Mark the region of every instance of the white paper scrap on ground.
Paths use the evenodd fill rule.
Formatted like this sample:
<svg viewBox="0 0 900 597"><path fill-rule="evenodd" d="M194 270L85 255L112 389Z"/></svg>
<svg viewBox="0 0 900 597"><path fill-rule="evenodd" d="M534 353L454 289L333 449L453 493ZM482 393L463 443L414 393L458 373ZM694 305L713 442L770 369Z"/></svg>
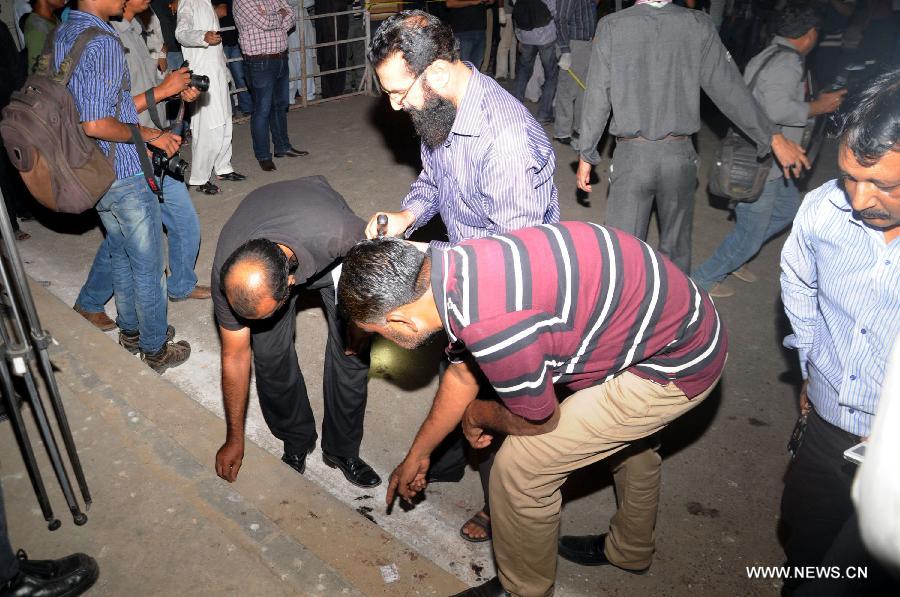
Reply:
<svg viewBox="0 0 900 597"><path fill-rule="evenodd" d="M391 564L384 566L380 566L380 571L385 583L392 583L398 581L400 578L399 572L395 564L391 562Z"/></svg>

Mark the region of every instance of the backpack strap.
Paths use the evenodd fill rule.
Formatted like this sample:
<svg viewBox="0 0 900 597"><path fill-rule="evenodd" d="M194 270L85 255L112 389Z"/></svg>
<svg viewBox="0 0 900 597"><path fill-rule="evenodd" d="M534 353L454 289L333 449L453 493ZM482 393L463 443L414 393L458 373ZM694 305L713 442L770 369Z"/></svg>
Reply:
<svg viewBox="0 0 900 597"><path fill-rule="evenodd" d="M35 67L34 73L40 75L49 76L51 73L51 67L54 63L56 35L60 25L56 25L46 37L44 43L41 53L38 58Z"/></svg>
<svg viewBox="0 0 900 597"><path fill-rule="evenodd" d="M89 43L99 36L103 35L108 36L113 39L118 43L124 54L124 49L119 38L112 34L97 27L91 27L79 34L79 35L61 63L59 68L55 72L55 78L64 85L68 85L72 75L79 62L86 47Z"/></svg>

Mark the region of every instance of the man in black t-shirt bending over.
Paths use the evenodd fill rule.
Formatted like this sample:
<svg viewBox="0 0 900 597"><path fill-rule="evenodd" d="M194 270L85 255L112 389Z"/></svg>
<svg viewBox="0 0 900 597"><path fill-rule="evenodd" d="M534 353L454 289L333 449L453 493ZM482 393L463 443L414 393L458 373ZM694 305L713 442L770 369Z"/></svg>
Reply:
<svg viewBox="0 0 900 597"><path fill-rule="evenodd" d="M359 456L367 392L368 358L345 354L346 325L340 320L335 307L335 272L343 256L364 237L365 222L353 213L341 196L321 176L281 182L260 187L246 197L223 228L219 238L212 270L212 297L222 345L222 385L227 431L225 442L216 455L216 473L225 480L234 482L241 466L244 449L244 422L249 392L251 351L262 413L272 433L285 443L282 460L303 474L307 454L314 448L317 437L315 422L294 345L296 300L300 290L320 290L329 326L323 378L324 414L322 446L325 463L341 470L350 483L363 487L379 486L381 479Z"/></svg>

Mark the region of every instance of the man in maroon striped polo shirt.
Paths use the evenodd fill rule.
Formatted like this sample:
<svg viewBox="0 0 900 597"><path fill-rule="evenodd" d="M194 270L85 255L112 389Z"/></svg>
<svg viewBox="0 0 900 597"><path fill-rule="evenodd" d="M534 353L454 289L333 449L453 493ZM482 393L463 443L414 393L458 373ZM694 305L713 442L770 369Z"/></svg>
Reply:
<svg viewBox="0 0 900 597"><path fill-rule="evenodd" d="M388 490L388 504L397 493L408 500L424 488L431 450L460 422L473 447L489 446L494 431L510 435L498 452L490 480L494 550L500 576L479 588L479 595L549 595L555 582L560 487L571 472L605 458L654 433L702 401L717 383L726 360L727 338L711 299L671 262L638 239L614 229L581 222L565 222L464 242L448 250L433 248L423 254L413 244L390 238L361 242L345 257L338 300L347 315L365 330L378 333L405 348L415 348L443 329L451 341L448 353L453 361L405 460L393 472ZM475 400L482 373L503 402ZM626 536L630 520L613 521L606 543L607 556L616 533ZM656 512L657 487L640 488L653 502L645 505ZM575 393L559 403L554 385L565 386ZM597 546L586 543L574 546L588 553Z"/></svg>

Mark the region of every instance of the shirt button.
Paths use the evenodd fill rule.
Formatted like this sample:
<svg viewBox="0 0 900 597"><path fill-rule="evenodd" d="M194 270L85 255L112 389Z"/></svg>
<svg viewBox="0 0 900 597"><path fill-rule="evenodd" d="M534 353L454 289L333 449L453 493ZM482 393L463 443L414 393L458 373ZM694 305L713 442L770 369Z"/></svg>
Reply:
<svg viewBox="0 0 900 597"><path fill-rule="evenodd" d="M855 375L850 375L849 379L852 381L856 380L857 376Z"/></svg>
<svg viewBox="0 0 900 597"><path fill-rule="evenodd" d="M855 413L855 410L852 408L848 408L848 413L851 414Z"/></svg>
<svg viewBox="0 0 900 597"><path fill-rule="evenodd" d="M885 265L891 265L891 261L887 259L884 261Z"/></svg>
<svg viewBox="0 0 900 597"><path fill-rule="evenodd" d="M865 328L863 328L860 330L861 334L865 335L867 333L867 329Z"/></svg>

